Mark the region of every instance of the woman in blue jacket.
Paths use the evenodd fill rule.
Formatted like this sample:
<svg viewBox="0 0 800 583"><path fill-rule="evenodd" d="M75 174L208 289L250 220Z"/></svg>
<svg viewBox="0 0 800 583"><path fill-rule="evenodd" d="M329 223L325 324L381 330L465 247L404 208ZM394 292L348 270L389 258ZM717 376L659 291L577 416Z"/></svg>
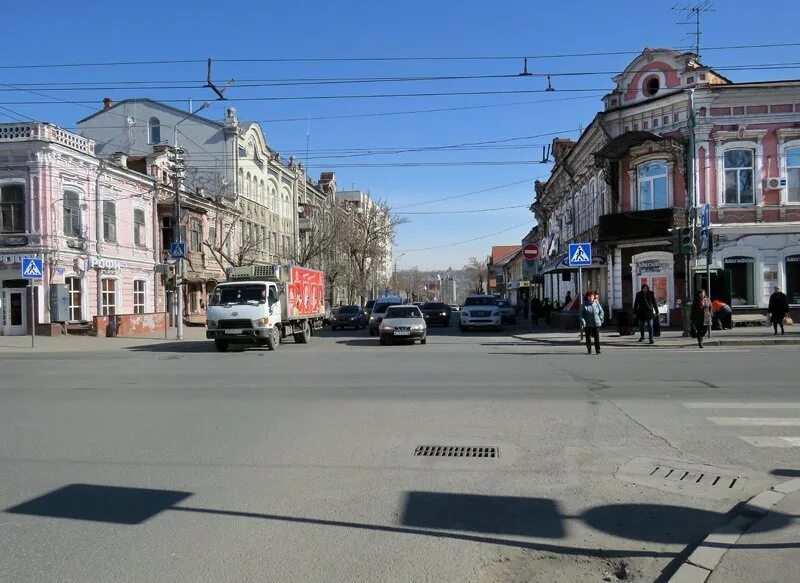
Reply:
<svg viewBox="0 0 800 583"><path fill-rule="evenodd" d="M584 294L584 299L579 312L580 324L585 336L587 349L587 353L591 355L591 350L592 340L594 340L596 354L600 354L600 346L599 329L602 327L604 319L604 312L602 307L599 303L595 301L594 292L590 291Z"/></svg>

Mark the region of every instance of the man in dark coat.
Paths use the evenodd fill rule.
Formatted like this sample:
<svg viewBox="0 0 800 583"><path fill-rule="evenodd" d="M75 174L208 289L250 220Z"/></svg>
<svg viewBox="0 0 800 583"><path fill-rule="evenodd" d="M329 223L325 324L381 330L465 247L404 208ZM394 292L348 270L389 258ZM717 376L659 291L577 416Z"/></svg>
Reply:
<svg viewBox="0 0 800 583"><path fill-rule="evenodd" d="M634 313L639 320L640 334L639 342L644 341L644 336L645 324L647 327L650 345L654 343L653 334L653 320L657 315L657 305L655 297L647 284L642 284L640 291L636 293L633 309Z"/></svg>
<svg viewBox="0 0 800 583"><path fill-rule="evenodd" d="M775 286L774 291L769 300L768 309L773 326L775 335L777 335L778 325L781 329L781 335L785 334L783 320L789 312L789 303L786 294L782 292L779 286Z"/></svg>

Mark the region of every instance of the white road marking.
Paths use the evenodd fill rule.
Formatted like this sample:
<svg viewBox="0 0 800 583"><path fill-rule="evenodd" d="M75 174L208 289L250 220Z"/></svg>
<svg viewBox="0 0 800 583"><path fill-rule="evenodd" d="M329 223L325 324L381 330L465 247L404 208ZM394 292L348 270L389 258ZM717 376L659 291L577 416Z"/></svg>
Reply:
<svg viewBox="0 0 800 583"><path fill-rule="evenodd" d="M779 418L757 417L707 417L708 420L718 425L733 426L800 426L800 417L794 418Z"/></svg>
<svg viewBox="0 0 800 583"><path fill-rule="evenodd" d="M752 352L748 349L737 349L720 347L718 348L706 348L693 350L698 347L689 346L681 348L663 348L653 349L654 351L661 352L681 352L687 354L697 354L720 353L733 353ZM640 350L646 350L644 347Z"/></svg>
<svg viewBox="0 0 800 583"><path fill-rule="evenodd" d="M800 447L800 437L777 437L755 436L740 436L739 438L752 445L758 447Z"/></svg>
<svg viewBox="0 0 800 583"><path fill-rule="evenodd" d="M755 409L800 409L800 402L754 402L750 403L746 402L686 402L682 404L689 409Z"/></svg>

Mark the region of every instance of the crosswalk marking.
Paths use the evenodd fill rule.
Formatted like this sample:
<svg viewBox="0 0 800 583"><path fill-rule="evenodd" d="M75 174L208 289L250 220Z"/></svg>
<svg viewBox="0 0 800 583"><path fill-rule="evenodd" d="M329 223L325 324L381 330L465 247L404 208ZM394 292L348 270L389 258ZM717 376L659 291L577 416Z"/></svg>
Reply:
<svg viewBox="0 0 800 583"><path fill-rule="evenodd" d="M780 437L758 436L740 436L739 438L756 447L800 447L800 437Z"/></svg>
<svg viewBox="0 0 800 583"><path fill-rule="evenodd" d="M800 426L800 417L794 418L779 418L757 417L707 417L708 420L718 425L733 426Z"/></svg>
<svg viewBox="0 0 800 583"><path fill-rule="evenodd" d="M782 409L800 409L800 402L754 402L750 403L746 402L684 402L684 407L691 409Z"/></svg>

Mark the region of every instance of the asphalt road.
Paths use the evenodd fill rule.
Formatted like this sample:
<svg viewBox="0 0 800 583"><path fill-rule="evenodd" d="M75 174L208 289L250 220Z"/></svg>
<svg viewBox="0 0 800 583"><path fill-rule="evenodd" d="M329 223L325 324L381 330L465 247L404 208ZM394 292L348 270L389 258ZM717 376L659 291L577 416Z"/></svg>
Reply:
<svg viewBox="0 0 800 583"><path fill-rule="evenodd" d="M325 332L306 345L284 344L275 352L257 349L221 354L208 342L160 342L96 351L0 354L0 581L459 581L597 581L612 573L648 582L670 574L684 553L738 502L800 469L800 408L795 347L678 349L610 348L590 357L582 347L553 347L515 340L507 333L460 333L453 328L432 331L427 345L381 346L364 331ZM498 458L414 456L417 445L497 447ZM655 485L648 474L656 466L679 472ZM722 476L718 486L702 476Z"/></svg>

